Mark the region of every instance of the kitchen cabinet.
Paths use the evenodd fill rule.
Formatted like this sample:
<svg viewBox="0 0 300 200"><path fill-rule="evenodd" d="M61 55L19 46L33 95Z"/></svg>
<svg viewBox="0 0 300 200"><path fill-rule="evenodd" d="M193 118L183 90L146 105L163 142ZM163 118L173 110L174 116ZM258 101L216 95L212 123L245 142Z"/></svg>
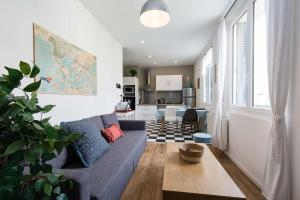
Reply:
<svg viewBox="0 0 300 200"><path fill-rule="evenodd" d="M157 75L156 78L156 91L181 91L182 89L182 75Z"/></svg>
<svg viewBox="0 0 300 200"><path fill-rule="evenodd" d="M157 106L155 105L137 105L136 114L136 119L138 120L153 121L157 120Z"/></svg>
<svg viewBox="0 0 300 200"><path fill-rule="evenodd" d="M118 120L135 120L135 115L136 115L135 111L130 111L126 112L115 112L118 118Z"/></svg>

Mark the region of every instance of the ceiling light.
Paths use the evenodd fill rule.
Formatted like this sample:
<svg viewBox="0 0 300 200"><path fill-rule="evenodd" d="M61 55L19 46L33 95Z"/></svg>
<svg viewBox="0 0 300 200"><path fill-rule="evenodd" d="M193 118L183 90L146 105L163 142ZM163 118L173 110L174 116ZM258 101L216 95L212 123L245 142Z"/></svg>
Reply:
<svg viewBox="0 0 300 200"><path fill-rule="evenodd" d="M153 56L149 55L148 58L151 58Z"/></svg>
<svg viewBox="0 0 300 200"><path fill-rule="evenodd" d="M155 61L152 63L155 65L158 63Z"/></svg>
<svg viewBox="0 0 300 200"><path fill-rule="evenodd" d="M146 42L143 40L141 40L141 43L144 44Z"/></svg>
<svg viewBox="0 0 300 200"><path fill-rule="evenodd" d="M140 22L145 26L151 28L157 28L162 27L168 24L170 20L170 16L168 7L167 6L163 1L164 0L147 0L147 1L143 6L140 13Z"/></svg>
<svg viewBox="0 0 300 200"><path fill-rule="evenodd" d="M173 62L176 64L179 62L176 60Z"/></svg>

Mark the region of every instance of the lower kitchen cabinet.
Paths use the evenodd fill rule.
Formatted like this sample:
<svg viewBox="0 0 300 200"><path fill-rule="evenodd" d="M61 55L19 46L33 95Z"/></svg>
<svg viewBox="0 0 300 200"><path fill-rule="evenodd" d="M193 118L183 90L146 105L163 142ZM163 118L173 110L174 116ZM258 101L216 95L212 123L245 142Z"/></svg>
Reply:
<svg viewBox="0 0 300 200"><path fill-rule="evenodd" d="M155 105L137 105L136 112L136 119L138 120L153 121L157 120L157 106Z"/></svg>

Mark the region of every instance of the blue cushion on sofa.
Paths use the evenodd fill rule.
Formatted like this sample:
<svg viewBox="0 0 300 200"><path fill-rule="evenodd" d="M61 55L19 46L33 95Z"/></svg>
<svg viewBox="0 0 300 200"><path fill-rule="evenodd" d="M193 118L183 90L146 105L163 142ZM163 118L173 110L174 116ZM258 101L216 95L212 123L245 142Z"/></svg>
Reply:
<svg viewBox="0 0 300 200"><path fill-rule="evenodd" d="M61 122L61 127L69 133L69 134L76 133L80 134L82 137L73 144L73 146L76 152L80 158L83 164L87 167L89 167L98 159L109 149L109 145L103 137L98 129L95 124L87 120L82 120L78 121L62 123Z"/></svg>
<svg viewBox="0 0 300 200"><path fill-rule="evenodd" d="M118 121L117 115L114 113L110 113L112 114L101 115L102 121L105 128L107 128L114 124L120 125Z"/></svg>

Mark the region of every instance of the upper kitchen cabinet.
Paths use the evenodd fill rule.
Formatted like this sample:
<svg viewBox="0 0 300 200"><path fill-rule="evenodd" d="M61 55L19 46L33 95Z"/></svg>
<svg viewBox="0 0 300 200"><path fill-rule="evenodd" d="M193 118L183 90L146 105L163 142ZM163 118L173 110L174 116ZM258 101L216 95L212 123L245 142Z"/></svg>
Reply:
<svg viewBox="0 0 300 200"><path fill-rule="evenodd" d="M159 91L181 91L182 89L182 75L157 75L156 78L156 90Z"/></svg>
<svg viewBox="0 0 300 200"><path fill-rule="evenodd" d="M123 77L123 85L138 85L138 78L136 77Z"/></svg>

